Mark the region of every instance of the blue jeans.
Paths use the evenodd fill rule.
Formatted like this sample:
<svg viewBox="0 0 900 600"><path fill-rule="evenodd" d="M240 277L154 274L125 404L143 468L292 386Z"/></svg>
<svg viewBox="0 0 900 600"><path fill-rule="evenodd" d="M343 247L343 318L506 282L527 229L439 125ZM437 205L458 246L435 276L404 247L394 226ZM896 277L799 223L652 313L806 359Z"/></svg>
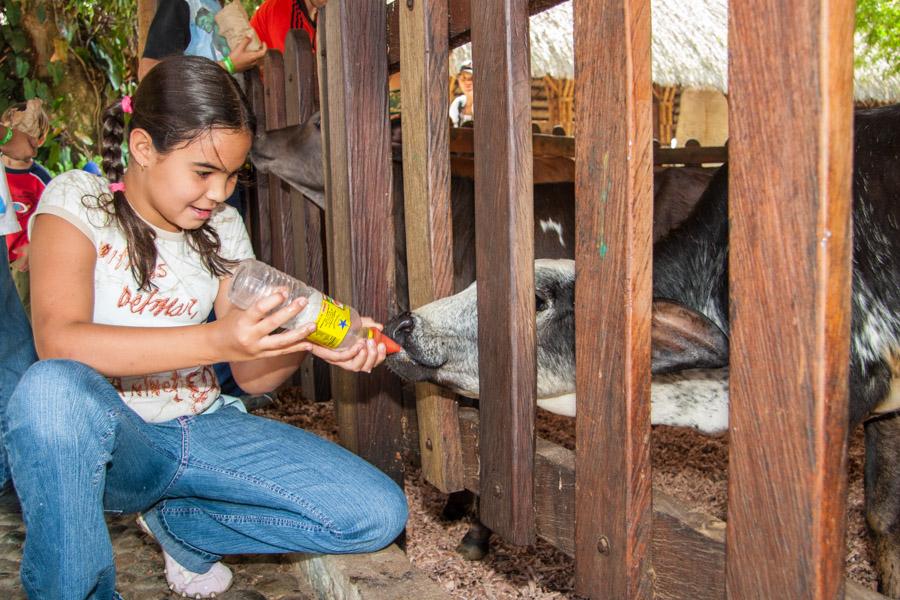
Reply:
<svg viewBox="0 0 900 600"><path fill-rule="evenodd" d="M0 263L0 422L2 422L7 403L20 378L29 366L37 360L33 340L31 328L20 301L10 273L6 248L3 242L6 236L0 236L0 254L4 255ZM0 492L9 481L6 453L0 443Z"/></svg>
<svg viewBox="0 0 900 600"><path fill-rule="evenodd" d="M406 497L389 477L349 451L293 426L227 408L208 414L149 424L128 408L105 378L91 368L73 361L52 360L35 363L25 374L11 399L4 427L11 468L27 530L21 569L22 582L30 598L111 598L115 583L113 552L103 513L142 513L161 546L186 569L203 573L225 554L306 552L317 553L372 552L389 544L403 529L407 516Z"/></svg>

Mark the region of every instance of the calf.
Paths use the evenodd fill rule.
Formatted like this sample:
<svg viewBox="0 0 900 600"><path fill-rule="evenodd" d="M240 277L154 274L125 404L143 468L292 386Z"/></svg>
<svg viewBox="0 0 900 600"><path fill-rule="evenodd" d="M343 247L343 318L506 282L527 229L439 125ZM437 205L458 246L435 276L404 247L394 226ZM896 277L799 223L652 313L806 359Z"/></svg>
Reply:
<svg viewBox="0 0 900 600"><path fill-rule="evenodd" d="M873 537L881 590L893 597L900 597L900 385L900 168L900 105L856 112L855 123L853 194L853 258L849 416L852 424L866 423L866 515ZM654 246L653 286L651 418L654 424L686 425L710 433L724 430L727 424L727 387L722 381L728 360L728 193L726 165L718 171L689 219ZM412 381L429 380L471 397L478 395L476 289L474 285L461 293L435 302L391 321L385 329L405 350L389 358L388 365L400 375ZM538 405L574 416L574 265L569 261L536 261L535 273L537 319ZM702 372L706 394L695 396L685 371L699 367L721 369ZM680 380L661 380L660 375L682 373Z"/></svg>
<svg viewBox="0 0 900 600"><path fill-rule="evenodd" d="M320 115L317 111L303 123L267 132L261 124L253 141L250 158L255 168L262 173L273 173L321 206L324 206L324 179L322 145L320 126Z"/></svg>
<svg viewBox="0 0 900 600"><path fill-rule="evenodd" d="M533 188L534 232L534 257L539 258L574 258L574 184L569 182L538 184ZM714 169L686 168L656 168L654 180L654 217L653 232L655 242L688 217L712 176ZM454 280L453 292L459 292L475 281L475 206L474 181L468 178L452 176L450 189ZM408 307L407 288L405 223L403 205L403 172L399 157L395 156L393 178L395 203L394 212L398 304L403 311Z"/></svg>
<svg viewBox="0 0 900 600"><path fill-rule="evenodd" d="M324 191L323 156L319 113L315 113L304 123L271 131L260 128L253 142L251 161L259 172L275 174L324 208ZM574 185L570 183L536 184L534 191L535 256L543 258L572 258L574 254ZM712 169L694 168L656 168L655 173L653 240L658 239L687 217L712 175ZM460 291L475 280L474 184L472 179L453 176L451 180L452 237L454 252L454 291ZM406 245L403 204L402 131L399 120L394 120L391 129L393 149L394 214L398 303L403 309L407 307Z"/></svg>

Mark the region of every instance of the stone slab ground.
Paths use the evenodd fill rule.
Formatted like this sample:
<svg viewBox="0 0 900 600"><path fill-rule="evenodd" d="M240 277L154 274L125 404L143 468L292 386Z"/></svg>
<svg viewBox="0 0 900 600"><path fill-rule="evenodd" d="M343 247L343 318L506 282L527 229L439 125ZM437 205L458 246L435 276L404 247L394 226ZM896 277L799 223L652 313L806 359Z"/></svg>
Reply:
<svg viewBox="0 0 900 600"><path fill-rule="evenodd" d="M443 600L449 597L426 577L413 569L403 553L394 545L378 553L355 556L321 556L299 555L227 557L225 561L236 574L232 589L220 596L220 600L404 600ZM133 516L107 518L116 558L118 589L125 600L155 600L177 597L168 590L163 571L162 556L158 545L138 528ZM18 574L25 531L18 503L13 493L8 492L0 496L0 598L7 600L26 600Z"/></svg>

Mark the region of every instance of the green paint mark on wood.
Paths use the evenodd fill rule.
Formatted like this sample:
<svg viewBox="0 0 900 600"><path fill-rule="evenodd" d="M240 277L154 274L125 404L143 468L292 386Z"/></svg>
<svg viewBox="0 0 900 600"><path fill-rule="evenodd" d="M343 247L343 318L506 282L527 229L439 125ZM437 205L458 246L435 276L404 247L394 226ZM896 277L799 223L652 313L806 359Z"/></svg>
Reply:
<svg viewBox="0 0 900 600"><path fill-rule="evenodd" d="M601 191L600 200L598 226L598 245L599 255L601 259L605 258L608 252L608 247L604 239L605 235L605 219L608 199L612 182L608 178L608 162L609 156L608 152L604 152L602 162L601 181L606 180L606 185Z"/></svg>
<svg viewBox="0 0 900 600"><path fill-rule="evenodd" d="M602 167L601 180L606 179L608 171L608 152L604 152L602 163ZM606 204L608 200L608 197L611 186L611 181L607 181L607 185L601 192L601 198L600 196L601 203Z"/></svg>

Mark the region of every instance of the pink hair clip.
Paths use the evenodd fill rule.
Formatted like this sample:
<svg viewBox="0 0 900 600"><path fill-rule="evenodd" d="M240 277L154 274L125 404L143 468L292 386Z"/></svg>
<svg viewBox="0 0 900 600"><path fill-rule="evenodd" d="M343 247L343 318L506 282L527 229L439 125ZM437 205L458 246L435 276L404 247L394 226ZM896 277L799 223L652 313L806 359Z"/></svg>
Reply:
<svg viewBox="0 0 900 600"><path fill-rule="evenodd" d="M117 182L113 183L109 183L109 190L114 193L117 192L124 192L125 188L125 184L121 182Z"/></svg>
<svg viewBox="0 0 900 600"><path fill-rule="evenodd" d="M120 105L124 113L129 114L133 113L133 108L132 99L130 95L126 95L121 98Z"/></svg>

